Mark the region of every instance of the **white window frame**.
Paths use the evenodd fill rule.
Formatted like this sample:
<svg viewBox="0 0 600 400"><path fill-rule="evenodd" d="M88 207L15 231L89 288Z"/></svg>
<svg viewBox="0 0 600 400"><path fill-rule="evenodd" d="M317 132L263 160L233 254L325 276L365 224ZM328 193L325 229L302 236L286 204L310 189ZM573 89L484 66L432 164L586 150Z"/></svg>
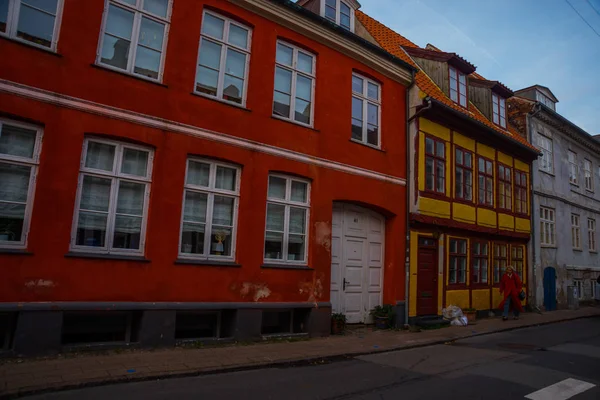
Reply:
<svg viewBox="0 0 600 400"><path fill-rule="evenodd" d="M540 102L553 110L555 110L555 103L547 96L538 90L536 92L536 100Z"/></svg>
<svg viewBox="0 0 600 400"><path fill-rule="evenodd" d="M547 207L541 206L540 209L540 245L548 247L556 247L556 230L555 213L555 209ZM545 212L547 212L548 218L543 217ZM545 233L548 232L548 235Z"/></svg>
<svg viewBox="0 0 600 400"><path fill-rule="evenodd" d="M276 45L276 49L279 44L293 49L292 67L279 63L275 60L275 68L274 83L276 78L277 66L291 72L292 76L290 100L290 114L289 118L281 115L275 114L273 109L273 105L275 101L275 85L273 89L272 116L275 118L291 122L312 128L314 127L315 92L316 90L316 54L310 52L283 40L277 40ZM310 123L306 124L300 121L295 120L296 92L296 87L297 75L301 75L306 78L311 80L311 108ZM297 67L298 53L302 53L308 56L312 57L313 63L312 68L313 74L308 74L303 71L298 70Z"/></svg>
<svg viewBox="0 0 600 400"><path fill-rule="evenodd" d="M35 187L39 165L39 160L41 151L43 136L43 129L37 126L3 118L0 118L0 134L4 125L8 125L36 131L36 135L33 153L31 158L4 154L0 154L0 162L31 167L30 177L28 184L27 200L25 210L22 231L21 240L9 242L0 241L0 249L26 249L29 235L31 217L34 203L35 191Z"/></svg>
<svg viewBox="0 0 600 400"><path fill-rule="evenodd" d="M577 289L577 293L579 301L580 300L584 299L584 292L583 294L584 288L584 281L581 279L574 279L574 285Z"/></svg>
<svg viewBox="0 0 600 400"><path fill-rule="evenodd" d="M577 250L581 250L582 246L581 245L581 237L580 216L577 214L573 214L572 212L571 217L571 228L572 244L572 248Z"/></svg>
<svg viewBox="0 0 600 400"><path fill-rule="evenodd" d="M143 9L143 0L136 0L136 5L134 6L121 0L105 0L102 23L98 44L96 59L96 64L105 68L151 81L161 83L163 79L164 67L169 34L173 0L168 0L167 13L166 17L162 17L151 13ZM110 4L134 13L134 17L127 66L126 70L111 65L102 63L101 58L104 39ZM141 24L142 16L165 25L165 28L161 52L161 59L157 79L142 75L134 72L137 49Z"/></svg>
<svg viewBox="0 0 600 400"><path fill-rule="evenodd" d="M452 66L448 66L449 90L449 97L453 102L461 107L468 109L469 102L468 93L468 79L466 74L462 72L458 69ZM461 94L462 96L460 77L464 77L464 91L465 105L461 104ZM452 87L452 77L453 71L456 75L456 87ZM452 91L456 92L457 98L456 100L452 99Z"/></svg>
<svg viewBox="0 0 600 400"><path fill-rule="evenodd" d="M553 147L553 140L550 138L538 132L538 144L542 152L541 158L540 156L539 161L539 170L552 174L554 173Z"/></svg>
<svg viewBox="0 0 600 400"><path fill-rule="evenodd" d="M311 192L311 182L308 180L278 173L270 173L267 178L274 177L286 180L286 191L285 200L277 198L272 198L268 196L268 185L267 188L267 198L265 210L265 220L263 246L263 260L265 264L285 264L307 266L308 262L309 232L310 222ZM268 205L270 203L285 206L284 219L284 235L282 245L282 259L265 258L265 251L264 247L267 239ZM306 209L305 230L304 260L300 261L296 260L288 260L289 228L289 221L290 207L301 208ZM306 203L293 201L291 199L291 191L292 181L304 183L307 185L307 198Z"/></svg>
<svg viewBox="0 0 600 400"><path fill-rule="evenodd" d="M596 220L592 218L588 218L588 248L590 252L597 252L596 235Z"/></svg>
<svg viewBox="0 0 600 400"><path fill-rule="evenodd" d="M22 0L8 0L8 8L6 26L6 32L0 32L1 35L26 44L52 52L56 52L57 48L61 24L64 2L64 0L58 0L57 5L57 9L55 17L55 22L52 37L51 47L47 47L25 39L18 37L17 33L21 3ZM39 10L46 14L50 14L45 11ZM29 7L37 9L34 5Z"/></svg>
<svg viewBox="0 0 600 400"><path fill-rule="evenodd" d="M70 251L75 252L101 254L142 256L145 252L146 233L148 218L149 199L151 190L154 152L152 148L124 142L91 136L84 139L78 179L77 193L71 234ZM111 190L107 215L106 242L104 247L85 246L76 244L78 223L81 198L83 190L83 179L85 175L111 179ZM145 184L145 189L139 249L116 249L112 247L114 239L114 226L118 196L118 183L122 180L136 183ZM113 172L85 167L89 141L115 146L115 158L113 162ZM120 169L124 148L148 152L147 171L147 177L143 177L121 173Z"/></svg>
<svg viewBox="0 0 600 400"><path fill-rule="evenodd" d="M194 80L193 92L204 97L220 101L239 107L246 107L247 93L249 72L253 29L235 20L213 11L205 10L202 15L202 23L203 25L206 14L225 21L223 32L223 39L216 38L208 35L202 31L202 26L200 32L200 38L198 46L198 53L196 59L196 77L200 67L199 62L200 51L201 51L202 38L218 44L222 46L220 58L220 68L218 73L217 92L216 96L201 92L196 90L196 78ZM239 52L246 54L246 62L244 74L244 84L241 103L234 102L223 98L224 84L224 79L226 66L227 48L231 48ZM247 44L247 49L242 48L228 42L229 33L231 24L235 25L248 31Z"/></svg>
<svg viewBox="0 0 600 400"><path fill-rule="evenodd" d="M350 31L353 32L355 31L355 13L354 15L355 10L348 2L341 0L336 0L336 20L334 21L327 17L325 13L326 5L326 0L321 0L320 9L320 13L322 17L342 27L341 23L341 3L343 3L350 8Z"/></svg>
<svg viewBox="0 0 600 400"><path fill-rule="evenodd" d="M199 260L232 261L236 260L236 245L241 178L241 168L235 165L199 157L188 157L186 161L186 168L182 202L179 238L178 256L180 259ZM183 232L184 217L186 190L196 193L202 193L207 194L207 205L205 227L204 250L205 254L197 254L185 253L181 251ZM212 233L214 202L214 195L220 196L229 197L234 199L232 227L231 250L231 256L210 255L210 244ZM190 162L198 162L210 165L209 176L209 186L206 187L187 183L188 174ZM219 189L215 187L216 175L216 171L218 166L236 170L235 186L235 190Z"/></svg>
<svg viewBox="0 0 600 400"><path fill-rule="evenodd" d="M506 99L500 96L495 93L492 93L492 101L493 121L495 124L503 128L507 128L506 121ZM502 110L504 110L504 117L502 114Z"/></svg>
<svg viewBox="0 0 600 400"><path fill-rule="evenodd" d="M588 191L592 192L594 191L593 180L593 172L592 163L589 159L584 159L584 181L585 189Z"/></svg>
<svg viewBox="0 0 600 400"><path fill-rule="evenodd" d="M362 140L355 139L351 137L352 141L374 148L381 149L382 143L382 120L381 116L382 112L382 93L383 87L380 83L355 72L353 72L351 76L363 79L363 92L359 93L352 90L352 97L356 98L362 101L363 122L362 133ZM378 143L375 145L368 143L368 104L370 103L378 107ZM376 101L368 96L368 84L370 83L378 87L378 98ZM352 122L352 114L351 116L351 124Z"/></svg>
<svg viewBox="0 0 600 400"><path fill-rule="evenodd" d="M577 153L571 150L568 150L568 160L569 181L570 183L578 186L579 185L578 176L579 172L579 168L577 160Z"/></svg>

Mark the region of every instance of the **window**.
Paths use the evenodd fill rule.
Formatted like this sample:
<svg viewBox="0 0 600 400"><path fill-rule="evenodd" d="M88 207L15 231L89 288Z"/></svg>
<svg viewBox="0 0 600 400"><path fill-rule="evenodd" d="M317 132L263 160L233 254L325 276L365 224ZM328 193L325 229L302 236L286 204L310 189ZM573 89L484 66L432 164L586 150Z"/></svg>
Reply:
<svg viewBox="0 0 600 400"><path fill-rule="evenodd" d="M540 134L538 136L538 145L541 150L542 154L540 158L539 166L540 170L550 173L553 173L553 141L549 138Z"/></svg>
<svg viewBox="0 0 600 400"><path fill-rule="evenodd" d="M42 134L40 129L32 126L7 120L0 119L0 248L22 248L26 247L34 195L35 183L41 145Z"/></svg>
<svg viewBox="0 0 600 400"><path fill-rule="evenodd" d="M198 159L188 159L184 193L179 256L185 258L203 259L210 258L228 258L233 260L235 256L235 243L237 223L237 213L239 197L240 168L229 165Z"/></svg>
<svg viewBox="0 0 600 400"><path fill-rule="evenodd" d="M536 93L536 97L537 101L541 102L541 103L550 108L553 110L555 110L555 104L549 97L538 91Z"/></svg>
<svg viewBox="0 0 600 400"><path fill-rule="evenodd" d="M499 284L500 280L506 269L507 263L507 244L494 244L493 270L493 280L494 284Z"/></svg>
<svg viewBox="0 0 600 400"><path fill-rule="evenodd" d="M596 246L596 223L595 219L588 218L588 241L589 251L593 252L597 251Z"/></svg>
<svg viewBox="0 0 600 400"><path fill-rule="evenodd" d="M140 254L144 252L145 233L153 156L153 151L145 147L108 140L92 138L84 141L82 158L78 184L78 193L71 244L71 250L101 253Z"/></svg>
<svg viewBox="0 0 600 400"><path fill-rule="evenodd" d="M473 241L472 246L473 246L472 273L472 280L474 284L487 284L488 280L488 242Z"/></svg>
<svg viewBox="0 0 600 400"><path fill-rule="evenodd" d="M56 47L59 34L61 14L62 14L63 0L0 0L0 34L38 46L56 51Z"/></svg>
<svg viewBox="0 0 600 400"><path fill-rule="evenodd" d="M445 194L445 142L441 140L426 136L425 139L425 189L431 191L442 194Z"/></svg>
<svg viewBox="0 0 600 400"><path fill-rule="evenodd" d="M353 21L354 13L352 9L348 4L343 1L339 0L326 0L322 2L324 7L324 13L322 13L327 19L335 23L348 30L353 31Z"/></svg>
<svg viewBox="0 0 600 400"><path fill-rule="evenodd" d="M229 102L245 105L250 53L251 29L230 19L211 12L205 11L203 17L194 92Z"/></svg>
<svg viewBox="0 0 600 400"><path fill-rule="evenodd" d="M540 207L540 226L541 244L548 246L555 246L556 244L555 217L555 213L554 209L544 207Z"/></svg>
<svg viewBox="0 0 600 400"><path fill-rule="evenodd" d="M512 196L511 173L511 168L498 164L498 192L499 208L507 210L511 210L512 206Z"/></svg>
<svg viewBox="0 0 600 400"><path fill-rule="evenodd" d="M506 129L506 108L505 99L493 93L492 95L493 121L496 124Z"/></svg>
<svg viewBox="0 0 600 400"><path fill-rule="evenodd" d="M575 249L581 249L580 230L580 219L579 215L575 214L572 214L571 217L572 242L572 247Z"/></svg>
<svg viewBox="0 0 600 400"><path fill-rule="evenodd" d="M352 74L352 133L351 138L369 145L380 147L380 126L381 88L379 84L374 81L356 74Z"/></svg>
<svg viewBox="0 0 600 400"><path fill-rule="evenodd" d="M453 101L463 107L467 108L467 94L466 75L460 72L453 67L449 67L450 85L450 96Z"/></svg>
<svg viewBox="0 0 600 400"><path fill-rule="evenodd" d="M450 239L450 254L449 277L449 284L466 284L466 279L467 241L460 239Z"/></svg>
<svg viewBox="0 0 600 400"><path fill-rule="evenodd" d="M511 263L518 275L523 281L524 278L523 274L524 272L524 246L516 245L511 245Z"/></svg>
<svg viewBox="0 0 600 400"><path fill-rule="evenodd" d="M569 179L570 183L577 185L578 183L578 175L577 154L574 152L569 150L568 152L569 172Z"/></svg>
<svg viewBox="0 0 600 400"><path fill-rule="evenodd" d="M484 205L493 206L494 203L493 198L493 164L490 160L480 157L478 160L478 179L479 199L479 203Z"/></svg>
<svg viewBox="0 0 600 400"><path fill-rule="evenodd" d="M314 93L315 82L316 56L297 47L284 42L277 41L273 113L274 116L291 120L309 126L313 126Z"/></svg>
<svg viewBox="0 0 600 400"><path fill-rule="evenodd" d="M515 213L528 214L527 181L527 174L521 171L515 170Z"/></svg>
<svg viewBox="0 0 600 400"><path fill-rule="evenodd" d="M593 191L593 179L592 168L592 164L590 160L585 159L584 162L584 177L585 189L591 191Z"/></svg>
<svg viewBox="0 0 600 400"><path fill-rule="evenodd" d="M472 154L469 152L459 148L456 148L455 155L455 167L456 171L455 194L456 198L462 199L468 201L472 201L473 170L472 159Z"/></svg>
<svg viewBox="0 0 600 400"><path fill-rule="evenodd" d="M584 298L584 292L583 294L584 288L583 280L574 280L574 285L577 290L577 298L581 300L582 299Z"/></svg>
<svg viewBox="0 0 600 400"><path fill-rule="evenodd" d="M123 71L158 81L162 80L162 75L169 25L171 2L167 0L107 0L104 15L104 20L97 59L97 63L113 69Z"/></svg>
<svg viewBox="0 0 600 400"><path fill-rule="evenodd" d="M265 262L279 262L301 264L307 264L307 233L310 196L310 186L308 182L294 178L273 174L269 176L267 202L265 246Z"/></svg>

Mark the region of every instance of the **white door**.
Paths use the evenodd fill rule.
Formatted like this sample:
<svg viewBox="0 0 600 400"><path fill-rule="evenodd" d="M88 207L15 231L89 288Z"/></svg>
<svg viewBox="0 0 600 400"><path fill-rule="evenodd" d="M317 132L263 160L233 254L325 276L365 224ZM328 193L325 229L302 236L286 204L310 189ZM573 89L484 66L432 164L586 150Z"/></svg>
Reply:
<svg viewBox="0 0 600 400"><path fill-rule="evenodd" d="M369 311L377 305L381 305L382 301L384 241L385 218L379 214L361 207L348 204L335 203L333 207L332 226L332 239L331 288L331 299L333 312L339 312L346 315L348 323L363 323L370 322Z"/></svg>

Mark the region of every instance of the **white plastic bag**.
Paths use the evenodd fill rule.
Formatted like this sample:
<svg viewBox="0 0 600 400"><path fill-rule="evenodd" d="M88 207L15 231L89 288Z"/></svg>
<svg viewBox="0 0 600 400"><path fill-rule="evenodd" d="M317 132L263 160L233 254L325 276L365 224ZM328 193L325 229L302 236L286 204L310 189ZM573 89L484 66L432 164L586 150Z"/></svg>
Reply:
<svg viewBox="0 0 600 400"><path fill-rule="evenodd" d="M451 321L451 325L454 326L467 326L468 324L468 320L466 316L462 316L460 317L455 318Z"/></svg>
<svg viewBox="0 0 600 400"><path fill-rule="evenodd" d="M460 307L452 305L447 306L449 307L443 309L442 312L444 318L449 320L453 320L453 319L462 317L463 313Z"/></svg>

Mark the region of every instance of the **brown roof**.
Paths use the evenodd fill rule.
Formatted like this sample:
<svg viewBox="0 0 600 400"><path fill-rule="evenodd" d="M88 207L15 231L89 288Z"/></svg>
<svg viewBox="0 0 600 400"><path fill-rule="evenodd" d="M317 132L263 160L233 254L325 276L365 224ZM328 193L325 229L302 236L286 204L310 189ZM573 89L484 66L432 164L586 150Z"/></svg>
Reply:
<svg viewBox="0 0 600 400"><path fill-rule="evenodd" d="M404 46L403 49L410 55L416 57L439 61L447 62L452 65L456 67L460 70L466 74L470 74L475 71L476 67L465 59L461 57L455 53L451 53L443 52L439 50L432 50L412 47L408 46Z"/></svg>

